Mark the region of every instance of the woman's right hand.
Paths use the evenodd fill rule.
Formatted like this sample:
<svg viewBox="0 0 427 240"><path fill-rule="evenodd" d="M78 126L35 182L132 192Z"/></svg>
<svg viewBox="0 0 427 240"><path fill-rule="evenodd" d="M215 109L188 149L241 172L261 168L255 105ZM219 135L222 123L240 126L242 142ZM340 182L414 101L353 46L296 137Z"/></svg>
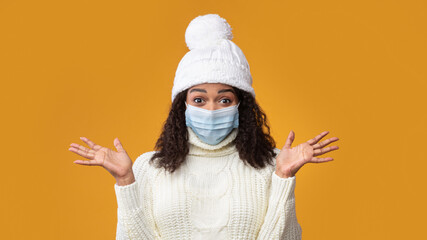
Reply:
<svg viewBox="0 0 427 240"><path fill-rule="evenodd" d="M69 150L85 158L89 159L89 161L85 160L77 160L73 162L80 165L93 166L101 166L105 168L116 180L118 185L122 186L130 184L134 182L135 180L132 168L132 161L127 154L118 138L114 138L114 145L117 150L117 152L105 147L96 144L84 137L79 138L86 143L90 148L90 149L75 143L71 143Z"/></svg>

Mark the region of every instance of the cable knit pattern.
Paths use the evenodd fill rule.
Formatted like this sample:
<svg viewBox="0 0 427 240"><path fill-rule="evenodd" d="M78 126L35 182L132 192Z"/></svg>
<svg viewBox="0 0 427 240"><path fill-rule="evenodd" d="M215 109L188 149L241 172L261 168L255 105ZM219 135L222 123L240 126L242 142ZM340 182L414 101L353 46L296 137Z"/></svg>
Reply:
<svg viewBox="0 0 427 240"><path fill-rule="evenodd" d="M124 186L115 185L118 208L118 218L116 239L243 239L258 239L262 240L277 239L296 240L301 239L302 230L296 218L294 193L295 185L295 177L281 178L275 174L275 166L269 166L263 169L256 169L244 163L240 158L233 142L237 134L237 129L233 130L223 141L216 145L209 145L201 141L189 127L189 153L184 164L172 174L149 164L149 160L154 152L148 152L141 155L136 159L133 168L136 181L131 184Z"/></svg>

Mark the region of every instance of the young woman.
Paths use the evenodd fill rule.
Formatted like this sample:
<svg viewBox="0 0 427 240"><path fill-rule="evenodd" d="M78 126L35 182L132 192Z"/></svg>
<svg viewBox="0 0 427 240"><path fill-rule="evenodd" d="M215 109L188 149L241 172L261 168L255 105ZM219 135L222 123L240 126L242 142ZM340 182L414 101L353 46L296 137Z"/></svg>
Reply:
<svg viewBox="0 0 427 240"><path fill-rule="evenodd" d="M77 160L73 163L89 166L102 166L116 178L115 188L118 206L117 239L301 239L302 230L296 218L294 190L296 173L305 163L320 163L334 160L330 157L321 158L317 156L336 150L338 146L324 147L339 139L335 137L319 142L328 132L323 132L312 139L295 147L291 147L295 134L291 131L281 151L275 147L266 116L256 102L248 63L242 52L232 41L231 28L224 19L215 14L207 14L193 19L186 30L185 39L190 50L179 63L172 91L172 105L161 135L156 144L156 151L141 154L133 164L118 138L114 139L115 151L98 145L86 138L81 138L90 148L72 142L69 150L90 160Z"/></svg>

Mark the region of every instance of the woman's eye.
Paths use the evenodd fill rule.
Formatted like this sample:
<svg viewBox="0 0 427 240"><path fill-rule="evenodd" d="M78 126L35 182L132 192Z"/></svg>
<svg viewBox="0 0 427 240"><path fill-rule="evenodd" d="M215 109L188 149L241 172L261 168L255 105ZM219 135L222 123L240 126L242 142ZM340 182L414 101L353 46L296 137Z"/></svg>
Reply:
<svg viewBox="0 0 427 240"><path fill-rule="evenodd" d="M224 99L220 100L222 103L231 103L231 100L229 99Z"/></svg>
<svg viewBox="0 0 427 240"><path fill-rule="evenodd" d="M203 100L200 98L195 98L193 101L196 103L201 103Z"/></svg>

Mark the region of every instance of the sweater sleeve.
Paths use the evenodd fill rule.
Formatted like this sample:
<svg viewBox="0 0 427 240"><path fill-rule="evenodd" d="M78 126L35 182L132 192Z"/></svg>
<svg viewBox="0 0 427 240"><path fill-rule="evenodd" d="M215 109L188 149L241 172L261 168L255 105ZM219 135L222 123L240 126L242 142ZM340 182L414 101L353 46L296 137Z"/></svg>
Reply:
<svg viewBox="0 0 427 240"><path fill-rule="evenodd" d="M148 190L150 189L149 182L149 172L148 154L141 154L135 161L132 168L135 176L135 182L128 185L122 186L114 185L117 201L117 220L118 218L116 233L116 239L119 240L142 239L156 239L158 235L155 230L155 226L150 208L152 200Z"/></svg>
<svg viewBox="0 0 427 240"><path fill-rule="evenodd" d="M295 176L287 178L282 178L276 175L275 171L273 171L271 177L271 181L267 211L262 225L257 238L259 240L273 239L282 240L300 240L302 237L302 230L296 218L295 201L294 188L295 190Z"/></svg>

